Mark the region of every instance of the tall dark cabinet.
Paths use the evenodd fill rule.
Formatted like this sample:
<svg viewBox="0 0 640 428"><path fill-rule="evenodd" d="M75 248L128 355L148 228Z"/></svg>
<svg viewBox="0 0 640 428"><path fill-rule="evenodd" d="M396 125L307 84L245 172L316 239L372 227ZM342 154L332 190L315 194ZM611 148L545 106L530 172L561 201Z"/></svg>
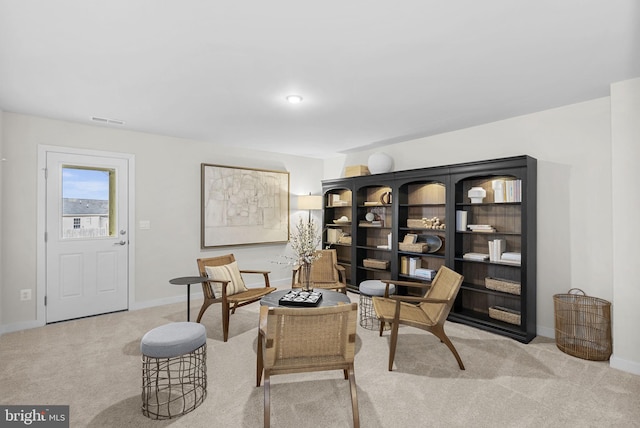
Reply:
<svg viewBox="0 0 640 428"><path fill-rule="evenodd" d="M356 292L359 283L365 280L387 278L428 282L429 274L445 265L464 275L465 279L449 317L450 320L471 325L525 342L532 340L536 333L536 160L528 155L499 159L365 176L323 181L325 230L322 243L328 248L337 248L339 262L348 270L348 286ZM410 292L400 289L400 293Z"/></svg>

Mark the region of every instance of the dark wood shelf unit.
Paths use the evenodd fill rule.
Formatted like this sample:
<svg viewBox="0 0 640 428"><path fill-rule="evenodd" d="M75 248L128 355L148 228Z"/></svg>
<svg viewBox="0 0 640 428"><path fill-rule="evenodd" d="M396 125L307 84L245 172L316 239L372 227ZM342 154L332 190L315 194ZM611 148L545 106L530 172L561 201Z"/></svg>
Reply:
<svg viewBox="0 0 640 428"><path fill-rule="evenodd" d="M442 266L448 266L464 275L465 279L450 315L449 320L470 325L527 343L536 336L536 160L526 155L506 158L323 181L325 229L338 229L351 235L351 245L329 242L325 231L324 247L343 248L339 259L348 271L349 288L356 292L359 283L365 280L386 278L430 282L405 272L407 258L419 259L421 268L437 270ZM503 240L508 252L520 253L521 265L503 263L496 261L479 261L463 259L463 254L470 252L488 253L488 241ZM436 252L422 252L400 249L400 245L408 233L416 234L419 242L425 242L431 234L439 237L442 244ZM493 180L520 180L514 188L520 191L521 197L518 201L496 202L492 184ZM497 229L493 232L456 231L456 211L467 211L467 224L489 224ZM485 277L518 282L520 286L520 295L490 289L485 286ZM520 313L520 325L489 317L489 309L497 306ZM471 203L467 195L470 187L483 187L488 195L481 203ZM388 269L376 269L363 266L365 257L388 261ZM360 225L369 211L384 222L382 226ZM336 195L352 195L348 206L330 206ZM348 211L351 224L336 226L332 221L344 213ZM422 227L435 217L445 228ZM387 244L391 232L391 247L386 250L377 247ZM389 202L373 206L364 202ZM405 288L400 287L399 293L409 293ZM389 192L392 199L384 201Z"/></svg>

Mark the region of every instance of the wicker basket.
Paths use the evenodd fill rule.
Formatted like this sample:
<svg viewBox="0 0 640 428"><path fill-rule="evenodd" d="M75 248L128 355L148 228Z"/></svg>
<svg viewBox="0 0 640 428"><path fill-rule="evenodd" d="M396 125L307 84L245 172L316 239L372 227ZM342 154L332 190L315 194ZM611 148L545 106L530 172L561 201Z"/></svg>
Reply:
<svg viewBox="0 0 640 428"><path fill-rule="evenodd" d="M608 360L612 352L611 321L611 303L605 300L587 296L581 289L573 288L566 294L557 294L553 296L555 315L555 336L557 348L570 355L584 359L598 361Z"/></svg>
<svg viewBox="0 0 640 428"><path fill-rule="evenodd" d="M402 251L421 253L423 253L427 252L428 248L428 244L426 243L420 242L422 243L399 243L399 249Z"/></svg>
<svg viewBox="0 0 640 428"><path fill-rule="evenodd" d="M363 264L365 267L379 269L387 269L389 265L389 261L385 260L373 259L363 259Z"/></svg>
<svg viewBox="0 0 640 428"><path fill-rule="evenodd" d="M428 226L427 225L423 219L407 219L407 227L410 228L425 228Z"/></svg>
<svg viewBox="0 0 640 428"><path fill-rule="evenodd" d="M519 282L489 277L485 277L485 284L486 288L499 291L517 295L521 295L521 285Z"/></svg>
<svg viewBox="0 0 640 428"><path fill-rule="evenodd" d="M521 323L521 315L519 311L512 310L504 307L498 306L489 307L489 317L495 319L506 322L511 324L520 325Z"/></svg>

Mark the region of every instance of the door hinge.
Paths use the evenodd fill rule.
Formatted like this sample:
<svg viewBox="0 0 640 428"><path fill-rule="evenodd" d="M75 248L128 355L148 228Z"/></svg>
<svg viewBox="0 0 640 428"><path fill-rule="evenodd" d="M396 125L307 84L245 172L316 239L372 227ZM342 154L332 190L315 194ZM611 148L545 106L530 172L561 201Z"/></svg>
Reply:
<svg viewBox="0 0 640 428"><path fill-rule="evenodd" d="M47 306L47 297L45 294L44 299L44 305Z"/></svg>
<svg viewBox="0 0 640 428"><path fill-rule="evenodd" d="M47 179L48 179L48 168L43 168L44 174L44 178Z"/></svg>
<svg viewBox="0 0 640 428"><path fill-rule="evenodd" d="M45 243L48 242L48 232L45 232L44 235L44 241Z"/></svg>

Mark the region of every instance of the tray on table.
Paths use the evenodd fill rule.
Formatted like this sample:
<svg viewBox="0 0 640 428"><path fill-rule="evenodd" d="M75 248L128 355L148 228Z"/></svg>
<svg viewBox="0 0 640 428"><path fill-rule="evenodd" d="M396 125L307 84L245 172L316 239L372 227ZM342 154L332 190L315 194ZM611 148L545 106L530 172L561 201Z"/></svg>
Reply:
<svg viewBox="0 0 640 428"><path fill-rule="evenodd" d="M308 292L300 290L291 290L279 299L279 304L283 306L294 306L313 307L317 306L322 299L322 293L317 291Z"/></svg>

